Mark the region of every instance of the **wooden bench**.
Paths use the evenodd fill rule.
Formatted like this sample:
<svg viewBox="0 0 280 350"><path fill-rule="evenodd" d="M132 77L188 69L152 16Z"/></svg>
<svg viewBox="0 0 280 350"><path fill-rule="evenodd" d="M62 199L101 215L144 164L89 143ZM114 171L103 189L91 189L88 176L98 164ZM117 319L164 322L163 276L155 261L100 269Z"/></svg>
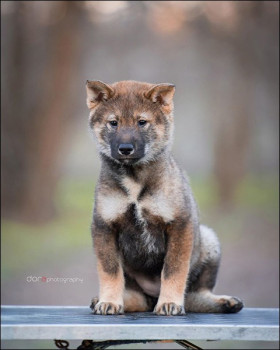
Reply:
<svg viewBox="0 0 280 350"><path fill-rule="evenodd" d="M1 313L2 319L1 330L3 340L28 339L58 339L75 340L90 339L96 341L114 341L131 340L138 341L166 340L181 341L185 339L200 340L226 340L279 341L279 309L257 308L246 308L236 314L207 314L189 313L183 316L171 316L167 317L157 316L151 313L133 313L115 316L107 316L93 315L89 307L59 306L13 306L1 306Z"/></svg>

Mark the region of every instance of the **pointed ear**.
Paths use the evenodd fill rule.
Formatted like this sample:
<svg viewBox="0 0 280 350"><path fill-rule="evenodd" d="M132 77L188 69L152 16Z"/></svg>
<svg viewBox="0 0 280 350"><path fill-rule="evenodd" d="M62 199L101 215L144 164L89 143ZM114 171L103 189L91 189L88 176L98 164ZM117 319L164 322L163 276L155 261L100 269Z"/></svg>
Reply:
<svg viewBox="0 0 280 350"><path fill-rule="evenodd" d="M95 106L97 102L105 101L112 97L114 93L114 91L112 87L100 81L88 81L88 79L86 83L87 99L87 105L89 109Z"/></svg>
<svg viewBox="0 0 280 350"><path fill-rule="evenodd" d="M145 97L149 99L153 102L158 102L163 105L167 105L171 104L175 91L175 85L171 84L156 84L158 85L154 85L149 91L145 93Z"/></svg>

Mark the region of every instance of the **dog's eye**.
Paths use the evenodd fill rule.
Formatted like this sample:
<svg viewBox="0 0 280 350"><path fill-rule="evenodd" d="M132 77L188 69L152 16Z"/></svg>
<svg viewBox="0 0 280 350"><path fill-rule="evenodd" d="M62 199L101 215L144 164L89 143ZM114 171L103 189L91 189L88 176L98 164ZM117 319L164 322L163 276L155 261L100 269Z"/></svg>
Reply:
<svg viewBox="0 0 280 350"><path fill-rule="evenodd" d="M139 120L138 122L139 126L143 126L148 122L145 120Z"/></svg>
<svg viewBox="0 0 280 350"><path fill-rule="evenodd" d="M118 124L118 122L114 120L112 120L111 122L110 120L110 125L114 127L116 127Z"/></svg>

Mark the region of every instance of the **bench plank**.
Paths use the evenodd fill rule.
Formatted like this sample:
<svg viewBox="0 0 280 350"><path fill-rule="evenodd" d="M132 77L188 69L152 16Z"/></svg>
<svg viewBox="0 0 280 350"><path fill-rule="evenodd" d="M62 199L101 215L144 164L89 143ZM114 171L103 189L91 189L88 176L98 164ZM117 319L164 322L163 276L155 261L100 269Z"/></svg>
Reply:
<svg viewBox="0 0 280 350"><path fill-rule="evenodd" d="M189 313L183 316L158 316L151 313L133 313L115 316L92 315L89 307L61 306L1 306L2 323L1 327L2 339L64 339L71 340L75 339L112 340L132 339L136 340L145 339L149 340L156 339L172 339L177 340L181 339L204 340L240 340L273 341L279 340L279 309L255 308L246 308L236 314L207 314Z"/></svg>

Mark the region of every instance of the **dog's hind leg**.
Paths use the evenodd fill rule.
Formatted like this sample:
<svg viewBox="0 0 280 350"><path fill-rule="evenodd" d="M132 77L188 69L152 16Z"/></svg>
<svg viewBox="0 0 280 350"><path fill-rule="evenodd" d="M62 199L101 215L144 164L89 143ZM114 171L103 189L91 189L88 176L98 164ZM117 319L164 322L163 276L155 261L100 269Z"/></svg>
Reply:
<svg viewBox="0 0 280 350"><path fill-rule="evenodd" d="M156 298L150 297L148 296L141 292L142 291L132 289L128 288L130 289L125 289L124 294L124 312L143 312L152 311L154 307L156 302L153 300ZM92 299L90 307L93 310L95 306L99 301L98 297L96 297Z"/></svg>
<svg viewBox="0 0 280 350"><path fill-rule="evenodd" d="M201 251L202 261L201 259L202 267L196 280L190 287L185 298L185 308L187 312L224 313L234 313L239 311L242 309L243 305L242 301L235 297L224 295L215 295L212 291L215 285L220 261L220 245L215 233L207 227L200 225L201 239Z"/></svg>
<svg viewBox="0 0 280 350"><path fill-rule="evenodd" d="M202 290L194 292L189 292L185 299L185 308L186 312L191 312L212 313L235 313L239 311L243 308L243 303L239 298L225 295L217 295L213 294L210 290L204 289L206 290Z"/></svg>
<svg viewBox="0 0 280 350"><path fill-rule="evenodd" d="M156 298L149 296L143 292L142 288L140 287L136 281L125 274L125 279L124 302L124 311L127 312L141 312L152 311L156 303Z"/></svg>
<svg viewBox="0 0 280 350"><path fill-rule="evenodd" d="M131 289L126 289L124 293L124 311L127 312L141 312L152 311L152 308L148 299L144 294L139 291L138 291Z"/></svg>

